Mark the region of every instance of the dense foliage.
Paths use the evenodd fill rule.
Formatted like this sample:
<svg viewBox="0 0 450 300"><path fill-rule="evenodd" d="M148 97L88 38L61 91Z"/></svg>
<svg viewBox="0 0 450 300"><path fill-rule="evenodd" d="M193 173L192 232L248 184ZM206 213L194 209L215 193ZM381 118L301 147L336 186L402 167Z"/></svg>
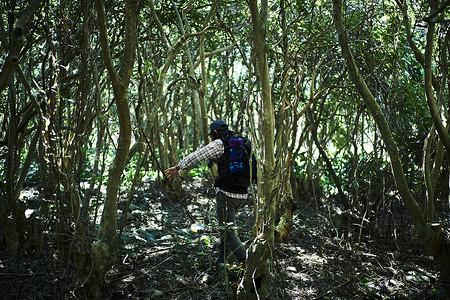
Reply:
<svg viewBox="0 0 450 300"><path fill-rule="evenodd" d="M208 142L208 126L212 120L223 119L236 131L242 132L251 138L258 162L259 188L264 186L265 149L264 110L261 94L263 89L256 62L249 3L242 1L167 0L25 1L8 0L0 3L0 32L2 69L0 75L0 243L2 254L17 258L26 255L39 255L49 238L57 247L59 256L77 275L73 279L80 288L89 280L89 263L96 261L95 244L107 230L107 216L102 215L109 202L106 192L118 188L114 195L126 195L127 208L132 205L134 192L145 182L154 181L166 190L169 199L178 199L183 187L180 180L166 181L162 172L188 153ZM329 220L340 220L336 236L354 241L362 238L391 241L401 234L407 236L415 218L405 206L390 165L392 158L376 119L352 78L336 32L333 2L328 0L300 1L262 1L260 8L265 24L266 53L271 85L270 93L275 114L275 160L277 211L273 217L278 222L286 211L300 209L305 202L314 201L317 210L327 210ZM438 129L440 120L448 133L448 52L449 30L447 1L384 1L345 1L341 10L349 46L360 74L379 107L396 143L408 187L428 224L439 224L444 236L450 221L448 150L445 136ZM127 209L116 209L113 231L126 237L123 227ZM186 175L210 179L213 173L203 164ZM126 249L127 238L114 239L110 256L117 255L117 249ZM122 157L125 167L117 169L124 139L130 139ZM30 189L38 191L37 197L28 197ZM137 11L136 23L127 13ZM437 29L429 35L430 23ZM118 171L119 182L111 180ZM435 115L429 100L437 107ZM254 198L263 201L261 193Z"/></svg>

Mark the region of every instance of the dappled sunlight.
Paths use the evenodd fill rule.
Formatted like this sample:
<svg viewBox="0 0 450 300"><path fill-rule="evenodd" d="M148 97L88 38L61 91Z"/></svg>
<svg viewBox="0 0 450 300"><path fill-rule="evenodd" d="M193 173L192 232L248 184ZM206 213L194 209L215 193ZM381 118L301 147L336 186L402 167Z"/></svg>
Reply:
<svg viewBox="0 0 450 300"><path fill-rule="evenodd" d="M306 254L306 253L302 255L301 254L300 259L303 264L313 266L322 265L327 262L326 258L322 257L317 254L314 253L310 254Z"/></svg>
<svg viewBox="0 0 450 300"><path fill-rule="evenodd" d="M342 240L331 235L332 231L322 231L313 227L315 217L313 213L309 218L302 217L302 224L296 224L293 232L287 242L277 247L278 264L282 267L284 284L287 284L288 293L295 299L308 299L308 296L321 299L326 297L375 298L392 295L402 298L409 297L415 298L428 288L432 290L433 282L437 282L439 278L433 266L432 258L423 254L424 250L415 242L411 243L403 252L409 252L405 256L393 246L388 244L384 245L378 244L368 241L363 243L350 245L349 241ZM430 268L417 265L419 261Z"/></svg>
<svg viewBox="0 0 450 300"><path fill-rule="evenodd" d="M219 238L217 221L215 217L215 200L203 186L204 180L189 178L186 183L182 197L175 201L168 201L164 191L155 184L146 183L138 188L129 205L119 247L117 261L108 272L105 285L114 287L116 295L125 298L174 299L182 297L188 299L227 299L227 287L214 274L214 265ZM338 238L331 222L323 216L318 216L312 205L304 205L311 208L300 210L294 218L293 229L285 243L276 244L274 256L273 277L274 282L273 299L314 299L382 298L394 295L399 298L418 298L422 295L432 295L437 292L435 287L439 279L437 271L431 257L413 241L399 242L400 250L395 244L363 240L357 243L349 239ZM252 241L253 207L250 203L238 213L236 229L248 247ZM120 225L128 200L125 194L120 198L118 220ZM34 210L28 209L26 214L31 216ZM188 212L195 218L195 222L189 217ZM52 256L57 260L57 251ZM316 225L320 219L320 228Z"/></svg>
<svg viewBox="0 0 450 300"><path fill-rule="evenodd" d="M145 200L138 198L134 203L142 213L141 217L129 219L124 232L133 233L132 241L125 242L122 246L124 253L121 273L136 273L135 278L128 276L119 278L124 290L129 290L132 295L152 295L163 298L172 298L184 295L183 291L194 289L197 296L188 298L202 299L204 298L223 299L224 287L216 281L212 275L219 234L217 222L214 217L215 199L210 197L198 179L189 179L189 183L184 186L186 192L180 202L166 203L160 192L145 196ZM273 273L276 299L285 293L292 299L328 298L369 297L395 294L401 297L408 295L417 295L438 280L435 269L423 268L411 261L401 264L398 250L389 246L382 246L369 241L362 242L358 245L337 237L328 219L320 217L321 229L316 227L317 217L314 210L306 211L294 218L294 228L286 242L276 245ZM253 222L253 206L245 207L237 216L237 229L248 247L252 240L251 229ZM194 223L182 208L181 203L198 220ZM413 243L411 247L411 257L416 257L416 251L423 251ZM429 265L433 262L430 257L422 256L422 264ZM132 251L126 248L129 243L136 244ZM112 276L110 282L117 282ZM388 251L382 247L390 247Z"/></svg>

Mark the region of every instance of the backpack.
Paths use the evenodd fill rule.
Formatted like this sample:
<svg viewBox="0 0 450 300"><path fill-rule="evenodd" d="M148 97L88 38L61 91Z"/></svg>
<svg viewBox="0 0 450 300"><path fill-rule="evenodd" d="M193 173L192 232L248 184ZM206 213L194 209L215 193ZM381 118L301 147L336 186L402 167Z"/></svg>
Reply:
<svg viewBox="0 0 450 300"><path fill-rule="evenodd" d="M237 135L231 135L221 139L224 146L224 153L217 161L219 169L219 175L216 181L215 185L226 191L238 193L247 193L247 189L250 184L250 165L251 143L247 138Z"/></svg>
<svg viewBox="0 0 450 300"><path fill-rule="evenodd" d="M239 137L235 137L228 139L229 153L228 152L229 160L229 170L231 175L240 175L244 174L244 155L246 151L244 148L244 142L243 138Z"/></svg>

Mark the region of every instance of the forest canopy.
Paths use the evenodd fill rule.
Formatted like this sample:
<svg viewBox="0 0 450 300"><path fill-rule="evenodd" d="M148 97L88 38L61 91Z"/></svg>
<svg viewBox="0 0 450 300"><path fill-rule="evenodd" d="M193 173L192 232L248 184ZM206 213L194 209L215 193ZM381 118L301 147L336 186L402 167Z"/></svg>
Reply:
<svg viewBox="0 0 450 300"><path fill-rule="evenodd" d="M347 260L361 245L375 245L378 253L407 253L412 248L417 249L418 266L426 276L417 297L439 294L438 284L450 282L449 108L449 0L412 1L268 0L227 1L179 0L115 0L75 1L9 0L0 2L0 278L8 278L0 289L21 298L35 289L41 297L108 298L127 294L120 288L106 287L124 267L129 256L153 261L140 278L160 277L153 274L167 258L187 260L183 267L204 274L220 226L210 214L215 204L213 181L218 171L203 163L173 179L165 178L164 171L211 141L209 125L215 120L224 120L232 130L248 137L253 146L257 177L249 190L250 200L239 220L247 249L247 262L240 272L239 283L224 288L239 299L307 298L297 283L307 281L298 267L287 265L282 276L274 275L289 258L300 260L331 243L338 253L320 253ZM325 282L311 297L388 297L393 294L389 287L373 285L367 275L342 273L328 289ZM36 288L11 290L31 274L52 273L35 267L43 260L61 270L69 283L51 292ZM176 297L183 294L183 288L174 288L167 292L149 278L153 285L148 294L139 288L139 297ZM213 297L211 290L178 274L171 283L197 287L200 297ZM388 283L399 287L397 273L382 267ZM343 290L340 279L353 288ZM301 244L312 246L299 252ZM289 277L289 284L276 284ZM214 297L232 297L218 292ZM318 263L326 266L323 256Z"/></svg>

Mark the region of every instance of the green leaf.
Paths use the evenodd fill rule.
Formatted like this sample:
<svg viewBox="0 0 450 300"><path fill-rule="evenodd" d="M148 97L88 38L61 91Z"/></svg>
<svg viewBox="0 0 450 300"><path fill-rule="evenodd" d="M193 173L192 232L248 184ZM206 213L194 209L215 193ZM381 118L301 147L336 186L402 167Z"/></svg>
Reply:
<svg viewBox="0 0 450 300"><path fill-rule="evenodd" d="M208 245L209 244L211 243L211 238L209 236L203 235L200 237L200 241Z"/></svg>
<svg viewBox="0 0 450 300"><path fill-rule="evenodd" d="M148 242L150 242L154 243L159 244L159 243L152 234L149 233L141 229L138 229L138 232L142 234Z"/></svg>

